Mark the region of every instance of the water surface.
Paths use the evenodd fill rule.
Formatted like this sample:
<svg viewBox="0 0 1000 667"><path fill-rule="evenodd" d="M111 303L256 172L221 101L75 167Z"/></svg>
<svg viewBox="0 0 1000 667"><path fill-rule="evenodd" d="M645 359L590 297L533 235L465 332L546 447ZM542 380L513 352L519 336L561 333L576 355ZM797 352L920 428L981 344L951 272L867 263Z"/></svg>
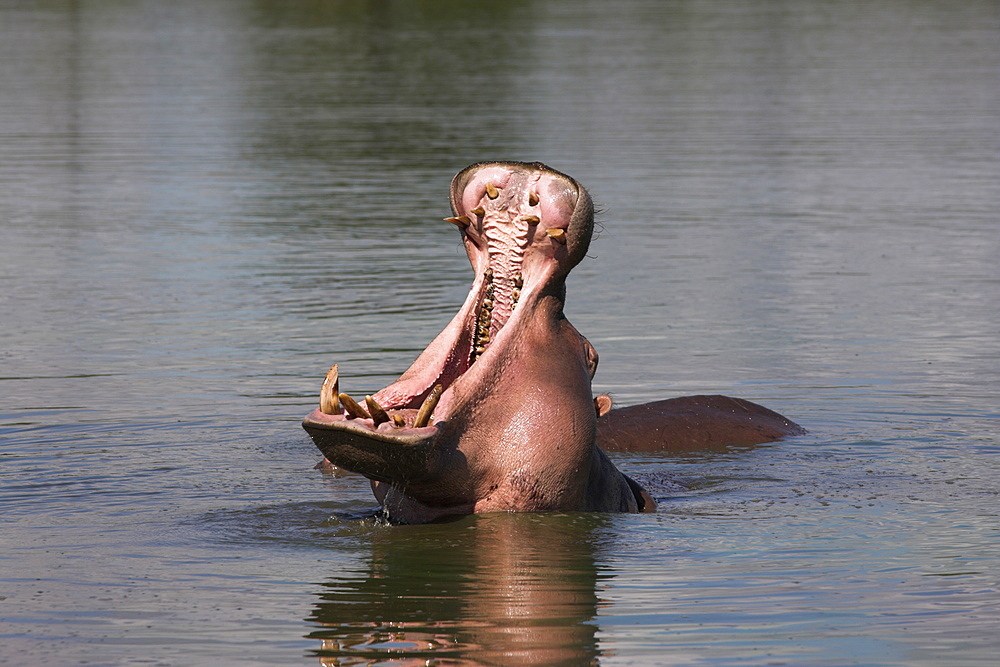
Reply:
<svg viewBox="0 0 1000 667"><path fill-rule="evenodd" d="M994 3L568 2L326 2L282 4L219 0L126 6L119 3L14 3L0 13L0 664L389 664L436 659L439 664L993 664L1000 604L1000 439L1000 15ZM360 478L324 476L311 468L320 456L299 427L331 362L339 362L345 391L362 396L393 380L454 314L472 278L459 238L446 222L448 181L463 166L480 159L540 159L584 182L600 207L600 235L569 282L568 316L602 354L594 389L625 405L690 393L726 393L761 402L805 425L810 435L755 448L679 456L618 456L618 465L648 486L661 503L653 516L491 515L426 527L389 527L370 520L376 502Z"/></svg>

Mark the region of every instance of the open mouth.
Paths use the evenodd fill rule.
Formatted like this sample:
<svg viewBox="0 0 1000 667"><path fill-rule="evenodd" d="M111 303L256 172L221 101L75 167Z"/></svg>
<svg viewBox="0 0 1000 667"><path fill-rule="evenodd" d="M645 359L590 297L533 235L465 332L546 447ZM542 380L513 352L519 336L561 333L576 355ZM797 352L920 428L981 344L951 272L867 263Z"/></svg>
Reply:
<svg viewBox="0 0 1000 667"><path fill-rule="evenodd" d="M340 392L338 366L332 367L321 389L320 408L305 418L303 425L330 461L347 469L358 469L358 449L368 450L381 444L430 445L444 424L464 403L482 396L481 385L504 371L505 349L517 345L519 328L529 325L538 300L549 297L563 298L565 275L585 255L593 228L593 209L588 193L574 179L538 163L494 162L473 165L459 173L451 184L452 217L444 219L459 228L476 276L468 297L456 316L397 381L359 402ZM377 480L381 475L359 469Z"/></svg>

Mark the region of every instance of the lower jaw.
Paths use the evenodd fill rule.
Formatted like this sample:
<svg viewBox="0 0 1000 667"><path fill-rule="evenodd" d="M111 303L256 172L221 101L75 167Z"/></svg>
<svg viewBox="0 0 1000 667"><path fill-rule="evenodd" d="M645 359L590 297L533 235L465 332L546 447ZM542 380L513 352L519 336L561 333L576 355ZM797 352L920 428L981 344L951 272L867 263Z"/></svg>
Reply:
<svg viewBox="0 0 1000 667"><path fill-rule="evenodd" d="M428 469L430 461L435 454L439 429L433 426L398 430L394 432L383 431L340 415L328 415L316 410L303 420L303 427L326 458L333 464L348 470L362 474L374 480L396 482L401 474L413 474Z"/></svg>

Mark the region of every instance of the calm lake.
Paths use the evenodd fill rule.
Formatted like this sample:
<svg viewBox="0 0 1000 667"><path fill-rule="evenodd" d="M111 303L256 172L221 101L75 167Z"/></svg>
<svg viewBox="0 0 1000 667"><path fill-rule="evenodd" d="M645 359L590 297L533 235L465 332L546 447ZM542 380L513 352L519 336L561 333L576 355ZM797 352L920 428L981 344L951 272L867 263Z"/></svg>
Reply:
<svg viewBox="0 0 1000 667"><path fill-rule="evenodd" d="M562 0L547 2L189 0L136 3L14 0L0 7L0 659L2 665L587 665L993 665L1000 648L1000 6L995 1L882 3ZM600 233L569 281L567 315L602 355L594 387L625 406L683 394L722 393L760 402L805 426L810 434L769 445L689 455L616 455L616 464L648 487L661 504L655 515L484 515L431 526L387 526L371 519L377 505L364 478L314 471L320 455L300 427L332 362L340 365L342 390L361 397L394 380L453 316L473 278L456 230L445 222L449 181L466 164L485 159L540 160L579 179L595 197Z"/></svg>

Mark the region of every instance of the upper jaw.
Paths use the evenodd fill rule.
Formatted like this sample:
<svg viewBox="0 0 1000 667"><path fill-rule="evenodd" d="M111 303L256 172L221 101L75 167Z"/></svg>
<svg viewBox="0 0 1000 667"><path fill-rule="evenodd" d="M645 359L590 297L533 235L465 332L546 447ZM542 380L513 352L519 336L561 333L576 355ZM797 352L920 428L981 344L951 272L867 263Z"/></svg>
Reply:
<svg viewBox="0 0 1000 667"><path fill-rule="evenodd" d="M512 273L518 264L522 265L526 280L535 282L546 273L564 279L572 267L582 260L588 248L593 229L593 204L585 188L574 179L539 162L484 162L471 165L456 175L451 184L451 205L455 217L449 219L462 229L467 251L477 275L485 271L487 263L495 272Z"/></svg>
<svg viewBox="0 0 1000 667"><path fill-rule="evenodd" d="M587 191L575 180L540 163L491 162L472 165L454 177L451 189L452 223L459 228L476 276L466 301L446 328L433 340L401 378L360 403L361 413L340 399L338 369L333 367L321 391L321 407L306 417L302 424L331 462L381 480L383 475L359 468L364 448L376 450L390 443L410 445L414 451L440 445L442 429L453 415L460 413L465 402L481 396L483 378L504 356L504 348L517 343L519 329L529 325L534 317L551 316L551 308L539 308L539 301L554 296L561 306L565 277L586 253L593 227L593 207Z"/></svg>

